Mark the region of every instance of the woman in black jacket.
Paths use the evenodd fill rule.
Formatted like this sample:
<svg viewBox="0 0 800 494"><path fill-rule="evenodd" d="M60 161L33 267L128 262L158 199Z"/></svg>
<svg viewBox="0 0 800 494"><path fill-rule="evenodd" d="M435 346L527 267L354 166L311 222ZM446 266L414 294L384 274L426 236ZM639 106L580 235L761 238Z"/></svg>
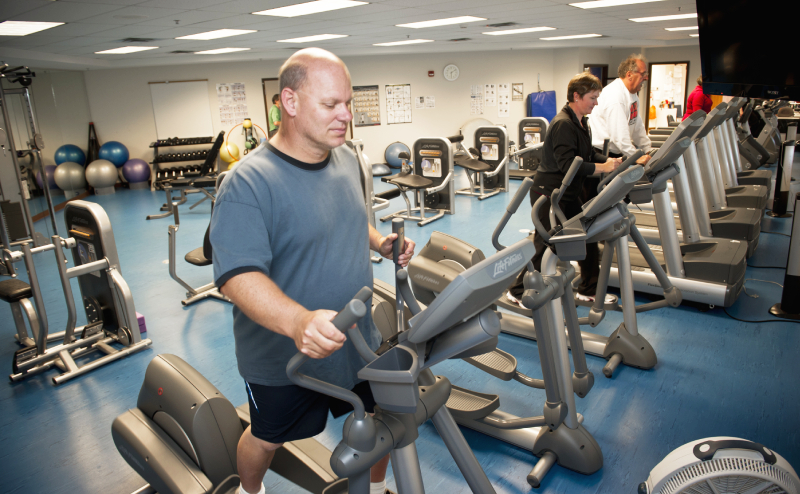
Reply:
<svg viewBox="0 0 800 494"><path fill-rule="evenodd" d="M570 79L568 86L568 102L550 123L544 142L543 159L534 176L534 185L531 191L531 205L538 199L540 195L550 196L554 189L559 188L575 157L580 156L584 161L580 169L564 193L559 204L566 217L570 218L580 213L582 204L580 197L585 178L594 174L611 172L620 164L621 160L605 156L594 149L586 117L596 105L602 86L598 78L589 73L581 73ZM581 274L581 282L578 288L577 297L585 301L593 301L599 274L599 251L596 243L587 244L586 258L579 262ZM537 231L534 236L536 251L532 261L536 270L541 270L541 262L546 246ZM551 229L549 214L550 204L549 199L540 210L539 218L546 229ZM517 303L523 291L521 274L517 283L509 292L509 299Z"/></svg>

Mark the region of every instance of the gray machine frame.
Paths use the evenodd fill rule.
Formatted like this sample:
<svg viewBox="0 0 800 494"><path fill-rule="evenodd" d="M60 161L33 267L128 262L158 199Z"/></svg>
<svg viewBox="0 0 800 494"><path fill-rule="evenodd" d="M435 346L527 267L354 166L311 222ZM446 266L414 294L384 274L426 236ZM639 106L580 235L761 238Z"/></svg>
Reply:
<svg viewBox="0 0 800 494"><path fill-rule="evenodd" d="M477 128L474 135L474 141L476 146L482 145L482 142L494 143L498 145L499 160L487 160L481 152L481 161L490 167L489 171L482 172L478 171L473 172L468 168L464 168L469 185L464 188L455 190L456 194L473 196L481 200L488 198L509 190L509 177L508 173L509 155L508 151L509 145L508 133L503 126L486 126ZM458 140L449 138L454 144L454 155L462 153L470 159L477 159L463 144L463 138ZM492 179L493 185L487 183L487 179ZM489 140L496 140L496 142L489 142ZM458 166L457 162L453 163Z"/></svg>
<svg viewBox="0 0 800 494"><path fill-rule="evenodd" d="M509 170L509 178L522 180L533 176L538 166L542 159L544 141L549 124L549 121L543 117L528 117L521 120L518 125L518 150L511 155L517 158L518 168L515 170ZM526 142L525 136L533 134L539 134L539 142Z"/></svg>
<svg viewBox="0 0 800 494"><path fill-rule="evenodd" d="M365 206L367 210L368 221L371 226L376 227L375 213L389 207L389 200L378 196L374 193L373 174L373 169L371 164L366 161L363 152L364 145L362 139L352 139L346 141L347 146L354 152L360 169L362 185L365 201ZM371 261L375 263L379 263L384 259L374 252L371 255Z"/></svg>
<svg viewBox="0 0 800 494"><path fill-rule="evenodd" d="M71 237L65 238L53 234L50 245L32 248L29 243L23 243L21 251L3 250L3 260L9 272L16 276L13 263L23 260L26 266L36 316L33 320L28 312L33 338L29 338L25 331L24 322L15 314L19 338L24 347L15 352L10 379L14 382L56 367L64 372L52 379L57 385L150 346L151 339L142 339L131 292L122 275L112 228L106 212L97 204L78 200L68 203L63 214ZM49 338L47 318L33 255L53 250L68 312L67 324L63 336L63 344L47 347ZM76 328L77 313L70 280L77 277L88 324ZM93 352L101 352L103 356L81 365L75 359ZM64 249L72 249L74 266L68 269ZM4 222L0 219L3 243L7 245ZM121 344L122 348L115 348L111 344Z"/></svg>

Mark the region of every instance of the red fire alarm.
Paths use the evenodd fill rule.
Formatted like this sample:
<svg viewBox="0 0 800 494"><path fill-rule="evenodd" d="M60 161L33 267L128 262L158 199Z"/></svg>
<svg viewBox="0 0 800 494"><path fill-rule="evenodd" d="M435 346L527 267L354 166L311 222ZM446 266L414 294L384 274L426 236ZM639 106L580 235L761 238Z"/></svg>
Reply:
<svg viewBox="0 0 800 494"><path fill-rule="evenodd" d="M432 71L428 71L428 76L430 77L434 77L434 71L430 70Z"/></svg>

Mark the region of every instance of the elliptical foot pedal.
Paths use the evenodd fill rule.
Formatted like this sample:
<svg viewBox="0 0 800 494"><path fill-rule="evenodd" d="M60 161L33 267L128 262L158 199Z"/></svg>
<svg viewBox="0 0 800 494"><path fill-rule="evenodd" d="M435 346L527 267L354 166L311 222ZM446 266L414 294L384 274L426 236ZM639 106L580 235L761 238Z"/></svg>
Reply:
<svg viewBox="0 0 800 494"><path fill-rule="evenodd" d="M516 373L517 363L516 358L512 355L499 349L496 349L491 352L473 357L464 358L463 360L472 365L495 377L505 381L509 381L513 379Z"/></svg>
<svg viewBox="0 0 800 494"><path fill-rule="evenodd" d="M453 385L450 396L446 404L447 408L456 420L479 420L498 409L500 405L499 397L496 395L480 393Z"/></svg>
<svg viewBox="0 0 800 494"><path fill-rule="evenodd" d="M18 349L15 351L12 363L12 374L19 374L19 365L37 356L38 352L36 346L33 345Z"/></svg>

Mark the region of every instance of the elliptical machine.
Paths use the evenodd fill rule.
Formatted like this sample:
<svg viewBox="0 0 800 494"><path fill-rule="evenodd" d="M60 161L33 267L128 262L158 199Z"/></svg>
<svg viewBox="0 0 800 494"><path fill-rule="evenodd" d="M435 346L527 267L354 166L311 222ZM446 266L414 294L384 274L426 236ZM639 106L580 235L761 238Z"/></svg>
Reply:
<svg viewBox="0 0 800 494"><path fill-rule="evenodd" d="M352 392L302 375L298 372L307 357L299 353L287 364L287 374L295 384L347 401L353 405L354 411L345 423L342 441L333 452L330 461L333 472L344 480L328 485L324 494L366 494L369 489L369 468L389 452L399 494L425 492L415 445L418 426L431 419L473 492L492 494L494 490L444 404L450 394L450 381L432 373L429 368L445 359L483 354L495 348L500 328L498 317L489 307L534 253L533 245L523 240L460 274L433 304L423 309L414 301L404 269L398 270L401 313L407 308L412 315L408 322L409 330L398 334L374 354L357 330L348 330L348 337L367 364L357 375L369 382L378 405L374 417L365 413L363 403ZM237 411L210 383L177 356L157 356L148 368L136 408L117 417L112 426L112 436L118 449L127 462L160 493L202 493L231 494L240 484L236 473L236 445L246 425L243 410ZM333 321L339 329L349 328L366 313L365 304L373 294L366 286ZM403 243L403 229L401 225L395 246L395 260ZM317 470L306 470L309 476L317 475Z"/></svg>

